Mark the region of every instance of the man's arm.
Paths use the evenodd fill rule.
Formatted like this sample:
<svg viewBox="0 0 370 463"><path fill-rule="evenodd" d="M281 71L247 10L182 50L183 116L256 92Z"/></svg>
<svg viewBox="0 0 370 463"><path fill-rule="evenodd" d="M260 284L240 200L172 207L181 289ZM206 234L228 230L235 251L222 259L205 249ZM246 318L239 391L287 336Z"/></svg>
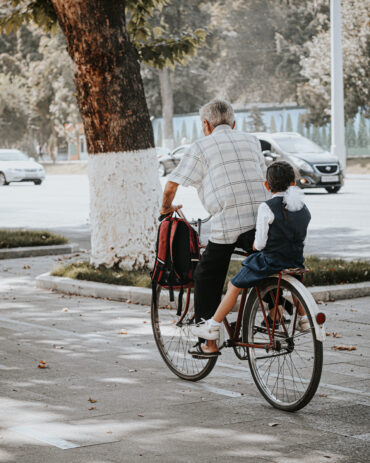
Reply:
<svg viewBox="0 0 370 463"><path fill-rule="evenodd" d="M161 215L163 215L171 213L181 208L183 206L181 205L172 205L172 202L176 194L179 184L171 181L167 181L167 182L164 189L163 195L162 206L160 212Z"/></svg>

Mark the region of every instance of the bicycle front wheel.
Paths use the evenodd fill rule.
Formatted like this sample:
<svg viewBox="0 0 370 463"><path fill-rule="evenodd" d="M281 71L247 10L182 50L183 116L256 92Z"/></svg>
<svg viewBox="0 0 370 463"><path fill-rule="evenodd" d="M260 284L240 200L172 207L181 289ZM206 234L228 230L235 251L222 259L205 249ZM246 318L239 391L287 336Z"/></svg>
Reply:
<svg viewBox="0 0 370 463"><path fill-rule="evenodd" d="M216 364L217 358L205 359L195 359L187 351L198 342L198 338L194 337L191 329L194 325L195 321L193 299L191 296L191 289L185 290L183 305L180 317L177 315L178 309L178 293L175 291L175 300L171 303L168 289L166 289L157 285L152 297L151 312L152 325L154 337L161 356L171 371L184 380L193 381L197 381L208 375Z"/></svg>
<svg viewBox="0 0 370 463"><path fill-rule="evenodd" d="M284 320L275 331L273 341L274 346L269 349L250 347L248 351L248 360L253 378L260 392L270 404L277 408L287 411L296 411L308 404L316 392L321 376L323 360L323 343L317 340L308 302L295 286L282 278L279 294L279 309ZM266 316L276 300L278 282L278 278L271 277L259 284L260 300L255 287L248 299L243 320L243 337L248 343L268 345L269 341L269 336L261 305L263 305ZM307 315L309 322L309 326L304 329L298 323L298 315ZM273 326L269 326L271 332Z"/></svg>

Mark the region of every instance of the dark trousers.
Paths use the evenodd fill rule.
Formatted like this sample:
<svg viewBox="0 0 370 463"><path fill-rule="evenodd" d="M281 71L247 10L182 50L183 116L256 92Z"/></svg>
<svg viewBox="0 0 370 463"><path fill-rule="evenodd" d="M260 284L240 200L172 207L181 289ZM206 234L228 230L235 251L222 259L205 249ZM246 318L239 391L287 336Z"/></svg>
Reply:
<svg viewBox="0 0 370 463"><path fill-rule="evenodd" d="M194 306L196 318L196 322L200 322L201 318L208 319L213 316L221 300L222 292L232 254L235 248L241 248L248 252L252 252L252 248L256 231L253 229L240 235L236 243L230 244L219 244L209 241L196 268L194 275Z"/></svg>

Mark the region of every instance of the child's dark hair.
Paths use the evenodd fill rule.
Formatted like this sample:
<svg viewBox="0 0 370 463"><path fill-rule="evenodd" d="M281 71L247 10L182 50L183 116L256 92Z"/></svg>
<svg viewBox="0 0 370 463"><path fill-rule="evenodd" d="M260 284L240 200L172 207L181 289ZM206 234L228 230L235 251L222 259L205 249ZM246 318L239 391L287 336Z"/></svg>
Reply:
<svg viewBox="0 0 370 463"><path fill-rule="evenodd" d="M295 175L293 167L288 162L282 161L276 161L269 165L267 169L266 175L266 179L268 184L270 188L273 193L286 191L291 184L291 183L295 181Z"/></svg>

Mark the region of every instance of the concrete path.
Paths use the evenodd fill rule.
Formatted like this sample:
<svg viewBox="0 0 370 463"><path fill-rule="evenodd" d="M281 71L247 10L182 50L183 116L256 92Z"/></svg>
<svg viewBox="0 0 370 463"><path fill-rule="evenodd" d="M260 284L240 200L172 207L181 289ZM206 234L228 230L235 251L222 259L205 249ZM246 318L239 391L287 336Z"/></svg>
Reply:
<svg viewBox="0 0 370 463"><path fill-rule="evenodd" d="M312 402L299 413L289 414L271 408L263 399L253 382L246 363L238 360L229 353L223 354L210 376L198 383L186 383L176 378L163 363L153 341L148 307L91 298L62 295L35 288L33 277L48 270L61 259L65 261L83 259L77 255L0 261L0 462L32 463L181 462L319 463L324 462L362 463L368 461L369 449L370 371L368 359L370 344L368 336L370 297L330 303L322 307L328 317L327 332L337 332L340 338L328 337L325 346L325 366L320 388ZM355 345L358 349L350 352L333 350L332 345ZM48 368L38 369L39 360L46 361ZM118 334L126 329L127 335Z"/></svg>

